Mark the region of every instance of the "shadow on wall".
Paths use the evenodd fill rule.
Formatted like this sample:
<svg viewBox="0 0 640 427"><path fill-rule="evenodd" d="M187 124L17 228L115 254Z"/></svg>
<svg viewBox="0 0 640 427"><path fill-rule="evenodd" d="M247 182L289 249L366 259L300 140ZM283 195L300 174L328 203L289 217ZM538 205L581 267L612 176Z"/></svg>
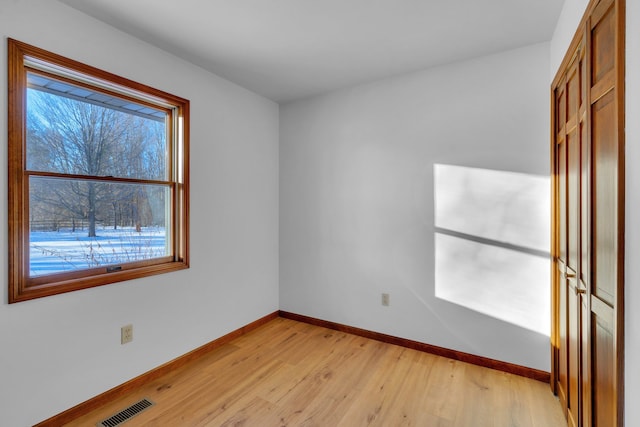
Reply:
<svg viewBox="0 0 640 427"><path fill-rule="evenodd" d="M548 177L517 173L439 164L434 164L435 227L435 297L548 336L550 329L550 264L549 259L550 231L550 181Z"/></svg>

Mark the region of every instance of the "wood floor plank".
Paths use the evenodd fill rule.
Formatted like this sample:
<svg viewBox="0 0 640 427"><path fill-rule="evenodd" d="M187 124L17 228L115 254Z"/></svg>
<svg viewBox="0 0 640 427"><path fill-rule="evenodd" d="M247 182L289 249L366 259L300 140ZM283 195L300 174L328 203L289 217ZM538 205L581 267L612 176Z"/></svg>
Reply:
<svg viewBox="0 0 640 427"><path fill-rule="evenodd" d="M455 422L458 408L462 406L459 395L463 390L463 385L461 381L464 375L464 369L467 364L449 359L439 357L435 359L432 373L426 386L426 390L428 405L428 411L439 419L443 419L453 423Z"/></svg>
<svg viewBox="0 0 640 427"><path fill-rule="evenodd" d="M387 351L382 362L386 369L378 367L371 370L370 379L367 385L360 394L359 399L341 421L341 425L378 425L390 414L397 400L403 398L403 387L411 365L402 360L410 350L395 346L387 346ZM387 425L396 425L395 422Z"/></svg>
<svg viewBox="0 0 640 427"><path fill-rule="evenodd" d="M306 424L321 425L337 425L343 414L352 404L355 398L360 394L369 376L368 370L377 363L387 346L379 343L368 350L363 349L363 338L341 333L332 344L332 353L320 359L322 363L316 364L310 375L296 387L296 391L278 402L282 407L281 414L288 425L302 425Z"/></svg>
<svg viewBox="0 0 640 427"><path fill-rule="evenodd" d="M533 380L341 332L282 318L278 318L219 348L68 424L72 426L93 425L145 396L156 405L128 421L125 426L257 426L261 427L326 426L417 426L450 427L566 427L559 403L546 384Z"/></svg>
<svg viewBox="0 0 640 427"><path fill-rule="evenodd" d="M426 392L436 357L428 354L411 351L406 354L412 359L407 361L410 366L408 373L400 387L399 397L394 405L390 406L389 408L381 418L382 423L388 422L393 424L386 425L409 426L447 426L451 424L446 419L435 416L428 412L429 404Z"/></svg>

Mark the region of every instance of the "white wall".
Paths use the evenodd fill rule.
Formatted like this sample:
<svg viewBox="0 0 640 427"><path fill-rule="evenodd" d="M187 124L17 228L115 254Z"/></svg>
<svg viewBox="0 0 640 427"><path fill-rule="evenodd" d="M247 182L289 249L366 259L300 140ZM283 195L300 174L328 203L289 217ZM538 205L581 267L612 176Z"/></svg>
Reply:
<svg viewBox="0 0 640 427"><path fill-rule="evenodd" d="M637 285L640 281L640 267L637 261L640 257L640 225L637 220L640 215L640 196L637 191L640 180L640 147L637 143L640 137L640 121L636 119L640 114L640 29L640 2L629 0L626 3L626 106L626 128L625 132L626 146L625 156L626 166L626 188L625 199L626 203L625 244L625 380L624 388L625 396L625 426L636 426L640 421L640 407L637 403L640 399L640 363L640 337L635 326L640 324L640 291ZM588 0L565 0L565 4L551 43L552 51L552 80L568 47L588 4Z"/></svg>
<svg viewBox="0 0 640 427"><path fill-rule="evenodd" d="M588 4L590 0L565 0L550 44L550 67L551 79L553 79L561 63L572 40Z"/></svg>
<svg viewBox="0 0 640 427"><path fill-rule="evenodd" d="M548 131L549 44L539 44L507 52L388 79L285 105L280 110L280 309L549 371L549 337L499 319L500 313L510 302L494 308L494 316L436 296L436 242L434 224L434 164L461 166L482 170L515 172L522 177L549 177ZM530 312L548 312L548 261L543 261L541 287L543 307L530 302ZM493 284L520 298L523 285L516 274ZM481 295L485 288L469 282L467 299ZM476 262L467 250L460 257L460 267ZM381 292L391 293L391 306L382 307L380 302ZM495 258L491 266L494 270L513 269ZM542 234L549 236L548 214L542 227ZM468 210L469 218L485 214L480 211ZM540 202L549 203L548 185Z"/></svg>
<svg viewBox="0 0 640 427"><path fill-rule="evenodd" d="M640 130L640 53L640 1L627 0L626 43L626 151L626 199L625 274L625 412L626 426L640 425L640 380L640 335L637 330L640 323L640 266L638 262L640 258L640 225L638 221L640 217L640 195L638 191L640 180Z"/></svg>
<svg viewBox="0 0 640 427"><path fill-rule="evenodd" d="M0 87L7 88L6 37L14 38L181 96L191 100L191 266L188 270L15 304L7 305L7 261L0 263L0 287L3 291L0 307L0 426L26 426L43 420L278 309L278 105L60 4L49 0L0 1ZM0 179L0 259L7 260L7 190L5 180ZM4 114L0 114L0 145L6 148L6 90L0 90ZM128 323L134 325L134 342L123 346L119 342L120 327ZM0 176L6 177L7 153L4 148L0 152Z"/></svg>

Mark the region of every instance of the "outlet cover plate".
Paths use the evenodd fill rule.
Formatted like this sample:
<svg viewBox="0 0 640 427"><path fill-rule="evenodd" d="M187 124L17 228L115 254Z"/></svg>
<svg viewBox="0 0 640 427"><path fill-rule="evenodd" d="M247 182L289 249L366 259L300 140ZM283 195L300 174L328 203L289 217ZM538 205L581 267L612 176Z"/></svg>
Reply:
<svg viewBox="0 0 640 427"><path fill-rule="evenodd" d="M121 344L125 344L131 342L133 339L133 327L131 324L127 325L126 325L121 328Z"/></svg>
<svg viewBox="0 0 640 427"><path fill-rule="evenodd" d="M390 304L390 295L387 293L382 293L381 302L383 306L389 306Z"/></svg>

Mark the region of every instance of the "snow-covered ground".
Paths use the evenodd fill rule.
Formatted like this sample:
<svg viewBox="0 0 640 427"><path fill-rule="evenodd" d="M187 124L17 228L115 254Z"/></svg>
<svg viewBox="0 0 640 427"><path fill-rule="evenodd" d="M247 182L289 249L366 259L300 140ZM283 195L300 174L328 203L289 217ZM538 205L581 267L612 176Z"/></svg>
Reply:
<svg viewBox="0 0 640 427"><path fill-rule="evenodd" d="M96 231L97 237L88 238L86 229L73 232L69 229L60 231L30 232L30 277L60 272L117 264L154 258L168 255L168 244L164 228L154 227L145 227L138 234L133 227L126 227L117 229L97 227Z"/></svg>

